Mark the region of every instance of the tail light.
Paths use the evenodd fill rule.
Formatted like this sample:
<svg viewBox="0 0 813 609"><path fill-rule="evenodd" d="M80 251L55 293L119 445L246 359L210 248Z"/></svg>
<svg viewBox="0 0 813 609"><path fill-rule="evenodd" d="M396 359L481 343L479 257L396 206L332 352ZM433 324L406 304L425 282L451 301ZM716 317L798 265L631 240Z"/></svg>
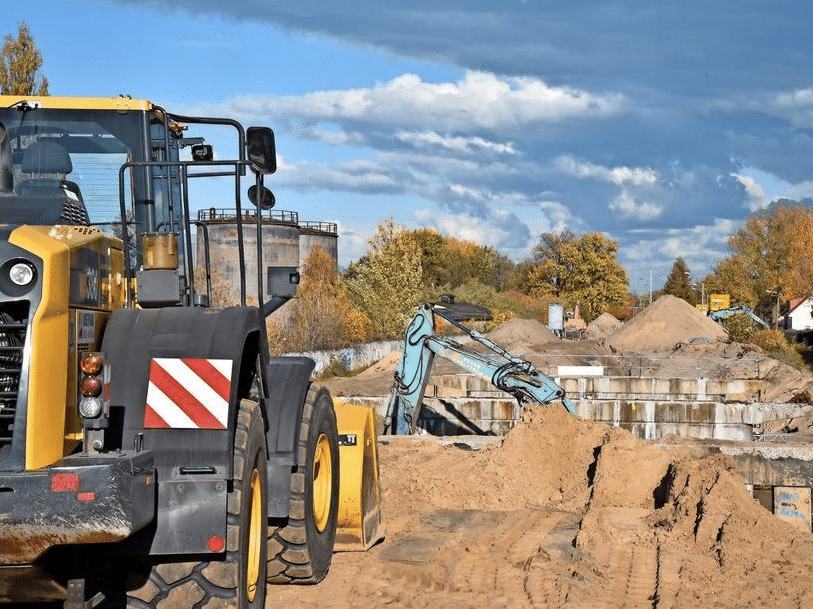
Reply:
<svg viewBox="0 0 813 609"><path fill-rule="evenodd" d="M85 430L86 442L89 438L88 430L104 430L108 426L109 406L109 370L103 353L95 352L87 352L82 355L79 363L80 373L78 385L78 411L83 420ZM89 434L95 437L94 442L98 443L97 434Z"/></svg>

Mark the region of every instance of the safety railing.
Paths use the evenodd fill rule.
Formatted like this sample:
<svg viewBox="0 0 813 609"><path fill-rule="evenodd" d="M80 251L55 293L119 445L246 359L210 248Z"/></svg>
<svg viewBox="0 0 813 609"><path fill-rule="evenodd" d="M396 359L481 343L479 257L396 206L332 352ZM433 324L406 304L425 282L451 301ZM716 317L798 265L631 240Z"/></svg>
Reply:
<svg viewBox="0 0 813 609"><path fill-rule="evenodd" d="M243 222L255 222L258 212L262 223L278 223L299 224L298 219L298 213L294 211L278 210L258 210L253 208L242 210L241 215ZM232 208L213 208L204 209L198 210L198 222L211 222L223 223L237 220L238 213L236 209Z"/></svg>

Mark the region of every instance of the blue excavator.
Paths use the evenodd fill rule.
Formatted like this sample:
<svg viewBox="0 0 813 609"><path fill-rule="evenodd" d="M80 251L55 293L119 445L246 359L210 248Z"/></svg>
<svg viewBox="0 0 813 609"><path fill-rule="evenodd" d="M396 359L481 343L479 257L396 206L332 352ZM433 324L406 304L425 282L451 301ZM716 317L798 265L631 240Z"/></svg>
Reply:
<svg viewBox="0 0 813 609"><path fill-rule="evenodd" d="M768 327L768 324L758 316L756 314L751 308L744 305L736 305L731 307L708 312L708 317L721 324L723 319L736 314L744 314L749 316L756 322L766 328Z"/></svg>
<svg viewBox="0 0 813 609"><path fill-rule="evenodd" d="M572 404L558 384L534 367L532 363L511 354L477 331L469 328L446 314L437 305L427 304L421 306L406 329L403 354L396 368L384 424L384 432L399 435L411 434L415 432L434 357L440 356L456 364L465 370L489 381L497 388L512 395L520 405L532 404L547 405L557 400L572 414L576 414ZM445 337L436 335L435 315L456 327L473 340L489 349L492 353L484 353Z"/></svg>

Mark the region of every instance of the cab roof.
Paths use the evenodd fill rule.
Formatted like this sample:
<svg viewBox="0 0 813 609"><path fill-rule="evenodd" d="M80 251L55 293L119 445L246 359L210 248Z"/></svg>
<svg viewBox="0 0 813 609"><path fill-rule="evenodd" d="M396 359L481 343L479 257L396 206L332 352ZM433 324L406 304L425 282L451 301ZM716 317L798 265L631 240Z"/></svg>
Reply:
<svg viewBox="0 0 813 609"><path fill-rule="evenodd" d="M48 109L111 110L123 111L132 110L138 110L149 111L153 109L153 105L150 101L141 99L133 99L128 96L121 96L109 98L103 97L70 97L48 96L22 96L0 95L0 108L8 108L25 101L32 106L37 106Z"/></svg>

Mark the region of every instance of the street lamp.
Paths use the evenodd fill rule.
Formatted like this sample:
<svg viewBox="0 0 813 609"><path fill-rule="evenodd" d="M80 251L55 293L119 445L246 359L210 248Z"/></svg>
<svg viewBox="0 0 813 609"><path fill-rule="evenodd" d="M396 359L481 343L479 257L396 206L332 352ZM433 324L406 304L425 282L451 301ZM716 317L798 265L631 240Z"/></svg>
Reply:
<svg viewBox="0 0 813 609"><path fill-rule="evenodd" d="M708 312L707 311L705 300L705 286L704 282L700 282L700 290L698 290L696 283L692 285L693 289L701 292L701 307L704 312Z"/></svg>

